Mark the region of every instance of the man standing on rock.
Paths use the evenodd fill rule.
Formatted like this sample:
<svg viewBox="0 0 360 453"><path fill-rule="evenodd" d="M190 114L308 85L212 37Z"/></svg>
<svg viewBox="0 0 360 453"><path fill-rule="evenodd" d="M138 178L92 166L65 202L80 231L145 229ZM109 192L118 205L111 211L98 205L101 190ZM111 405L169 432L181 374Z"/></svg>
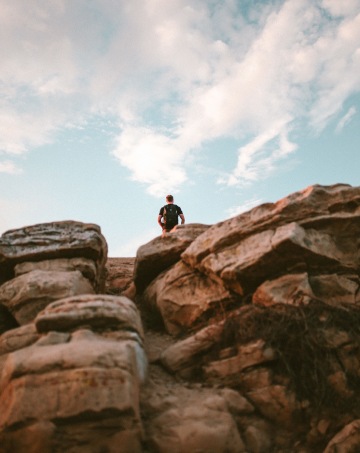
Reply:
<svg viewBox="0 0 360 453"><path fill-rule="evenodd" d="M174 199L172 195L167 195L166 200L167 204L161 208L158 217L158 223L162 229L163 233L170 232L178 223L178 216L181 220L181 224L185 224L185 218L183 213L180 207L174 204Z"/></svg>

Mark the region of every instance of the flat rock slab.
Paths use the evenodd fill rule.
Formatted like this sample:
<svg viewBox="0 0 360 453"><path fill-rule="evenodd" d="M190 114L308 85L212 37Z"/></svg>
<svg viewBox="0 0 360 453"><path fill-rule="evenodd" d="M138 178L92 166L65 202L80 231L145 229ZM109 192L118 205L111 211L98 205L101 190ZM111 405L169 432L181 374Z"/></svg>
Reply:
<svg viewBox="0 0 360 453"><path fill-rule="evenodd" d="M187 224L185 225L179 225L175 231L164 236L160 236L141 246L137 251L134 269L134 280L137 291L142 292L149 283L164 270L168 268L179 260L182 253L195 239L206 231L210 226L202 224Z"/></svg>
<svg viewBox="0 0 360 453"><path fill-rule="evenodd" d="M245 213L214 225L193 241L181 257L193 267L197 267L206 256L239 243L249 236L293 222L298 223L305 219L311 220L318 219L340 213L354 214L360 210L360 187L354 187L344 184L338 184L331 186L312 185L301 191L292 194L274 203L263 204Z"/></svg>
<svg viewBox="0 0 360 453"><path fill-rule="evenodd" d="M3 234L0 239L0 273L2 282L13 278L15 265L27 261L40 261L57 258L66 258L81 257L93 260L96 264L99 274L106 263L107 253L107 244L99 226L94 224L89 224L73 221L60 221L34 225L8 231Z"/></svg>
<svg viewBox="0 0 360 453"><path fill-rule="evenodd" d="M15 277L28 273L35 270L48 271L60 271L64 272L75 271L80 271L84 277L88 279L93 285L96 290L98 282L100 276L97 274L97 270L95 262L89 259L78 257L80 258L64 258L30 262L25 262L17 264L14 269Z"/></svg>
<svg viewBox="0 0 360 453"><path fill-rule="evenodd" d="M45 310L38 315L35 321L36 327L39 332L44 333L52 330L61 331L69 331L81 328L85 326L97 330L125 330L137 333L142 340L144 336L142 324L139 312L135 304L129 299L123 296L97 295L80 295L59 300L47 306Z"/></svg>

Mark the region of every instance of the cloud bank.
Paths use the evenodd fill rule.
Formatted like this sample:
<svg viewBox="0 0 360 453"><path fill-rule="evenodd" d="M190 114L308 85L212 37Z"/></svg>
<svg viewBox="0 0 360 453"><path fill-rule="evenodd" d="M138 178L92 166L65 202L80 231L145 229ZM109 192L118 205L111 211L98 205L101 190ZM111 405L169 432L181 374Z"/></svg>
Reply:
<svg viewBox="0 0 360 453"><path fill-rule="evenodd" d="M31 5L20 0L0 0L0 56L2 63L0 78L0 157L4 156L0 172L17 173L17 165L9 160L56 139L59 130L97 117L109 118L118 125L113 152L120 165L127 168L132 179L143 184L151 195L162 195L170 188L173 193L187 180L189 160L194 152L206 152L206 143L221 137L233 137L239 145L233 151L237 158L236 166L217 183L233 186L253 183L275 171L278 164L297 150L296 133L299 123L306 124L310 130L321 132L335 117L340 129L358 112L351 106L347 114L342 111L345 101L360 90L360 0L302 0L242 2L231 0L157 0L122 2L107 0L55 0L48 2L33 0Z"/></svg>

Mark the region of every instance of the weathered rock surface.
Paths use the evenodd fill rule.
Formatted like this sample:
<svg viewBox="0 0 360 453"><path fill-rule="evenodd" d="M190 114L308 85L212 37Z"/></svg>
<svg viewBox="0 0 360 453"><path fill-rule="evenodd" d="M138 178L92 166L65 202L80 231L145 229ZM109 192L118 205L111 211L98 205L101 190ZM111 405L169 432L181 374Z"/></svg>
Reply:
<svg viewBox="0 0 360 453"><path fill-rule="evenodd" d="M55 300L79 294L90 294L94 293L93 287L87 279L78 271L69 272L47 271L34 270L13 279L0 286L0 303L9 310L20 325L22 325L33 321L38 313L50 303Z"/></svg>
<svg viewBox="0 0 360 453"><path fill-rule="evenodd" d="M10 331L2 337L3 353L2 370L0 376L0 431L1 451L28 451L24 437L43 448L45 452L64 451L65 446L67 451L112 451L141 452L142 426L139 408L140 387L146 378L147 361L143 347L143 333L140 317L134 304L127 298L105 295L85 295L59 300L47 306L45 310L39 313L34 324L22 327L23 331L11 336Z"/></svg>
<svg viewBox="0 0 360 453"><path fill-rule="evenodd" d="M80 222L70 221L63 221L59 222L53 222L35 225L5 232L0 239L0 282L3 282L14 277L14 269L17 264L27 262L34 262L66 258L83 258L94 261L96 268L95 289L101 291L104 285L104 276L103 271L107 257L107 244L99 226L92 224L85 224Z"/></svg>
<svg viewBox="0 0 360 453"><path fill-rule="evenodd" d="M56 331L66 332L85 327L89 327L93 330L124 330L136 333L142 341L144 336L139 312L136 307L127 297L104 295L81 295L79 296L62 299L52 303L41 312L40 312L35 320L35 324L39 332L43 333L55 330Z"/></svg>
<svg viewBox="0 0 360 453"><path fill-rule="evenodd" d="M134 280L137 291L140 292L158 275L164 270L168 268L179 260L181 253L200 235L210 227L208 225L198 224L187 224L185 225L179 225L173 233L162 236L159 236L143 246L140 247L137 252L134 270Z"/></svg>
<svg viewBox="0 0 360 453"><path fill-rule="evenodd" d="M230 387L255 408L250 422L248 415L237 424L245 451L316 453L342 451L358 451L357 422L350 423L360 417L360 286L360 189L341 184L327 187L313 186L273 204L265 204L239 216L208 228L191 242L174 264L163 266L161 274L154 275L138 299L144 309L158 310L167 333L186 336L159 352L157 360L168 370L183 379L203 385ZM146 256L146 248L153 249L155 243L143 245L136 264L141 269L141 256ZM165 414L178 413L177 402L163 410ZM166 425L170 436L183 425L179 422L175 429L169 421Z"/></svg>
<svg viewBox="0 0 360 453"><path fill-rule="evenodd" d="M104 288L105 264L107 253L106 242L97 226L75 222L55 222L6 232L0 239L0 271L1 275L0 300L0 451L5 453L34 451L38 453L69 452L140 452L143 433L139 407L140 386L146 378L147 362L143 347L144 335L139 313L133 302L126 298L94 293Z"/></svg>
<svg viewBox="0 0 360 453"><path fill-rule="evenodd" d="M330 216L342 218L351 222L351 218L358 217L360 202L360 188L342 184L330 186L315 185L290 195L274 203L263 204L245 213L215 225L210 228L188 247L183 256L184 260L194 267L199 266L204 258L226 248L239 244L248 237L269 230L293 223L301 223L308 228L318 225L326 226L331 221ZM257 253L256 246L250 254ZM348 246L352 244L346 241ZM354 250L351 246L349 251Z"/></svg>
<svg viewBox="0 0 360 453"><path fill-rule="evenodd" d="M106 265L107 276L105 290L106 294L117 295L122 295L134 300L136 295L136 289L134 283L134 268L135 258L130 257L128 258L108 258Z"/></svg>
<svg viewBox="0 0 360 453"><path fill-rule="evenodd" d="M81 294L52 302L36 315L35 321L21 327L5 319L10 314L5 305L0 339L0 452L114 452L157 453L161 452L332 453L353 453L360 450L360 189L345 185L313 186L273 204L265 204L239 216L209 227L187 225L140 248L135 260L117 259L107 263L107 294ZM92 281L93 265L73 263L81 257L96 263L96 259L77 253L73 255L44 257L11 261L7 278L16 280L34 272L75 272Z"/></svg>
<svg viewBox="0 0 360 453"><path fill-rule="evenodd" d="M194 272L187 265L180 261L169 270L161 274L149 285L145 291L143 298L150 307L155 308L160 312L168 332L175 335L186 331L190 331L194 323L206 318L210 312L213 316L214 305L216 308L221 304L223 309L233 301L230 293L221 282L213 280L206 275L199 272Z"/></svg>
<svg viewBox="0 0 360 453"><path fill-rule="evenodd" d="M84 277L88 279L92 284L96 281L97 275L96 265L94 261L89 259L78 257L80 258L63 258L32 262L23 262L16 265L14 269L15 277L31 272L35 270L48 271L59 271L63 272L74 271L80 271Z"/></svg>

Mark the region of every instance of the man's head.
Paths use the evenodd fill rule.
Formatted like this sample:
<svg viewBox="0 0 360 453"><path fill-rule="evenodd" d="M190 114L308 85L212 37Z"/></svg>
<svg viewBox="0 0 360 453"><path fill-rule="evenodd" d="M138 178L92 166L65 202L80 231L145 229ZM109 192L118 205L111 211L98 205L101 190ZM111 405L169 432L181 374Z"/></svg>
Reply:
<svg viewBox="0 0 360 453"><path fill-rule="evenodd" d="M167 195L166 197L166 201L169 203L173 203L174 199L172 195Z"/></svg>

